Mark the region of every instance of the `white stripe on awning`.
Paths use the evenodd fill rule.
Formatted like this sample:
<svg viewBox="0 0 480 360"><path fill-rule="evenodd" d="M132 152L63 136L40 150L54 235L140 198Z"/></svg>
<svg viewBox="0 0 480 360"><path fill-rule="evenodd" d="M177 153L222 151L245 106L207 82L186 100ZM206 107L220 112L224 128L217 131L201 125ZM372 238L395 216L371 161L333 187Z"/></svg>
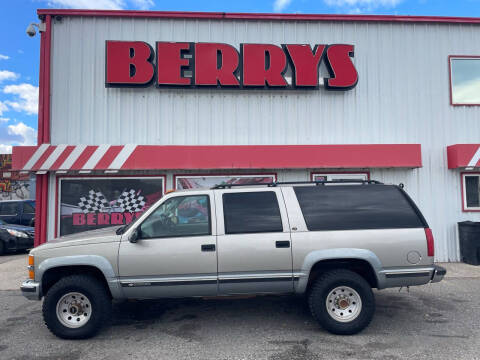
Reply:
<svg viewBox="0 0 480 360"><path fill-rule="evenodd" d="M88 160L84 165L81 170L90 170L94 169L97 164L105 154L110 147L110 145L103 144L98 146L98 147Z"/></svg>
<svg viewBox="0 0 480 360"><path fill-rule="evenodd" d="M88 145L77 145L67 158L59 168L59 170L68 170L75 162Z"/></svg>
<svg viewBox="0 0 480 360"><path fill-rule="evenodd" d="M66 149L67 145L65 144L59 144L55 149L50 155L44 163L40 166L40 170L48 170L63 152Z"/></svg>
<svg viewBox="0 0 480 360"><path fill-rule="evenodd" d="M474 155L468 164L467 167L475 167L478 162L480 159L480 147L479 147Z"/></svg>
<svg viewBox="0 0 480 360"><path fill-rule="evenodd" d="M112 162L108 168L109 169L120 169L123 165L125 162L133 152L136 149L137 145L133 144L126 144Z"/></svg>
<svg viewBox="0 0 480 360"><path fill-rule="evenodd" d="M30 170L36 163L48 148L51 145L49 144L41 144L30 159L28 161L25 165L22 170Z"/></svg>

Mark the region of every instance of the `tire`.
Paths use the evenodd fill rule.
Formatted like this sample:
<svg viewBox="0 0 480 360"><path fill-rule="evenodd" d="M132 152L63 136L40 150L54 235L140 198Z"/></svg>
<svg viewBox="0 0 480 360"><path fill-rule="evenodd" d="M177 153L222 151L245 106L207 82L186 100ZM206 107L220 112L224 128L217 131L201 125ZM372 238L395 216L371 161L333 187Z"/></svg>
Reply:
<svg viewBox="0 0 480 360"><path fill-rule="evenodd" d="M104 285L98 280L91 276L77 275L73 275L62 278L49 289L45 297L42 310L45 324L52 333L57 336L64 339L84 339L94 336L102 327L106 323L110 320L111 314L112 304L110 296Z"/></svg>
<svg viewBox="0 0 480 360"><path fill-rule="evenodd" d="M372 319L375 311L375 298L369 283L362 277L356 273L348 270L339 269L326 272L319 276L315 281L309 294L308 299L310 310L314 318L324 329L333 334L346 335L350 335L358 333L368 326Z"/></svg>
<svg viewBox="0 0 480 360"><path fill-rule="evenodd" d="M5 248L5 244L3 240L0 240L0 255L4 255L6 251L5 250L6 246Z"/></svg>

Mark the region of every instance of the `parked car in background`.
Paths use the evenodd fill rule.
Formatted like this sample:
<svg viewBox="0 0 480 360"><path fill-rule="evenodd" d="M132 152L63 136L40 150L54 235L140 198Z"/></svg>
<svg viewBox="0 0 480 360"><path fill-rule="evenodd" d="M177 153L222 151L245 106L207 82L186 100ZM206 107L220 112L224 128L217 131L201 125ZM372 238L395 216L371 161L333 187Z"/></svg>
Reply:
<svg viewBox="0 0 480 360"><path fill-rule="evenodd" d="M9 224L1 220L0 221L0 256L10 251L25 250L33 247L34 243L34 228L32 227L21 225Z"/></svg>
<svg viewBox="0 0 480 360"><path fill-rule="evenodd" d="M10 224L13 224L29 226L34 226L35 210L35 200L6 200L4 201L0 201L0 220Z"/></svg>

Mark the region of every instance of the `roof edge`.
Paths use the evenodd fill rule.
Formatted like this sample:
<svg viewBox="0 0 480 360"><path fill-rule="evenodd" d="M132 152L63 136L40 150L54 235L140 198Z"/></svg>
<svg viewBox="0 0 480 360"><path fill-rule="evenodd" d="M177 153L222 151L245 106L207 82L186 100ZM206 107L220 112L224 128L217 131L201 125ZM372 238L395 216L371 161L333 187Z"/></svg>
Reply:
<svg viewBox="0 0 480 360"><path fill-rule="evenodd" d="M38 16L46 15L100 17L127 17L150 18L172 18L195 19L219 19L242 20L267 20L290 21L339 21L362 22L387 22L410 23L439 23L462 24L480 24L480 18L468 17L417 16L403 15L358 15L336 14L302 14L268 13L236 13L214 12L192 12L170 11L149 11L127 10L96 10L74 9L37 9Z"/></svg>

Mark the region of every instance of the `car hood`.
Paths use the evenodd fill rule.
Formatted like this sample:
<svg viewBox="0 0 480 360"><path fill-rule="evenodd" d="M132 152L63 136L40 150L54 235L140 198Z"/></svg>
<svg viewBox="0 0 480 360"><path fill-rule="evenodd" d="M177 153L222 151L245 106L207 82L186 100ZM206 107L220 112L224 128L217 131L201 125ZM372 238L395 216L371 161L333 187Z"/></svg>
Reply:
<svg viewBox="0 0 480 360"><path fill-rule="evenodd" d="M120 241L121 235L117 235L116 231L120 226L113 226L115 227L110 227L94 230L73 234L64 236L51 240L44 244L32 250L36 252L53 248L82 245L100 243Z"/></svg>
<svg viewBox="0 0 480 360"><path fill-rule="evenodd" d="M7 229L11 229L19 231L27 232L29 233L34 231L34 228L32 227L22 225L10 224L2 224L4 225L0 225L0 228Z"/></svg>

